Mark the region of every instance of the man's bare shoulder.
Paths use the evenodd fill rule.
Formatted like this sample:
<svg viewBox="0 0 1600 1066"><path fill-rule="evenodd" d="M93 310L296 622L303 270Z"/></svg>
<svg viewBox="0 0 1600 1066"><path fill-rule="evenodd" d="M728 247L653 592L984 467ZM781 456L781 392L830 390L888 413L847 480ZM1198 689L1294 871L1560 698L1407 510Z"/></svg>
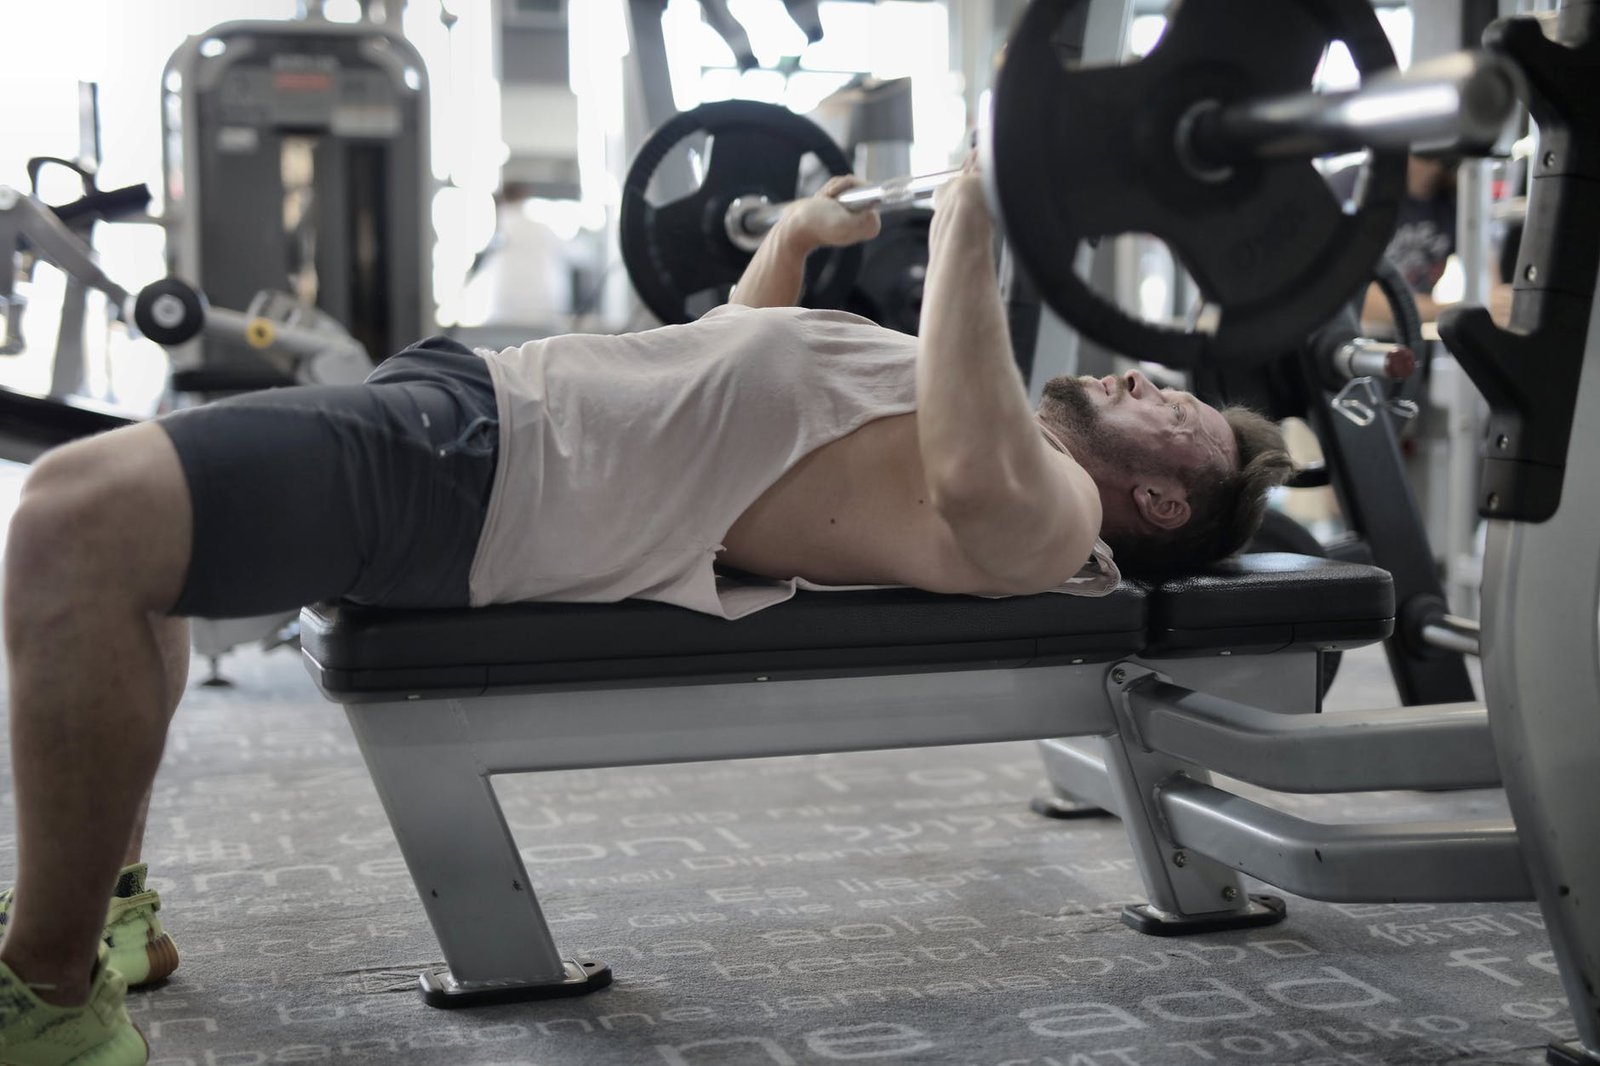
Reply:
<svg viewBox="0 0 1600 1066"><path fill-rule="evenodd" d="M1092 478L1072 457L1042 443L1038 462L1031 466L1015 487L1002 487L947 516L962 554L988 579L981 595L1026 595L1058 588L1079 572L1090 559L1100 532L1102 514L1098 491Z"/></svg>

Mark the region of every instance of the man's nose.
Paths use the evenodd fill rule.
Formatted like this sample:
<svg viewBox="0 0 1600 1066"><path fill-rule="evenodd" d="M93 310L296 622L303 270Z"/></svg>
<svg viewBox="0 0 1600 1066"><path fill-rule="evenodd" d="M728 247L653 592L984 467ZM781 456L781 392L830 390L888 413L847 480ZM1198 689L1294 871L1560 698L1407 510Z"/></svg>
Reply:
<svg viewBox="0 0 1600 1066"><path fill-rule="evenodd" d="M1141 371L1134 369L1126 372L1123 376L1124 386L1131 396L1136 400L1143 399L1156 395L1158 391L1153 384Z"/></svg>

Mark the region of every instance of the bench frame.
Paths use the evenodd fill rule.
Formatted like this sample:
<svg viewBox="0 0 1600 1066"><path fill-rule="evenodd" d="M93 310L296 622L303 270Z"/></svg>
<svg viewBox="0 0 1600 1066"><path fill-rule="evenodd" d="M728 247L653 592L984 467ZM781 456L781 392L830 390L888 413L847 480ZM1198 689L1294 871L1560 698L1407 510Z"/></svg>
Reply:
<svg viewBox="0 0 1600 1066"><path fill-rule="evenodd" d="M495 774L1047 738L1090 737L1100 754L1047 762L1056 786L1098 798L1124 818L1150 902L1124 915L1135 929L1165 935L1281 921L1282 901L1246 894L1239 871L1320 899L1532 899L1515 833L1509 823L1316 827L1214 786L1205 759L1238 775L1254 761L1267 768L1268 784L1284 785L1270 753L1295 749L1304 763L1331 768L1310 782L1349 790L1491 783L1496 774L1482 707L1315 718L1317 653L1298 649L1278 654L787 680L722 680L649 687L566 686L472 697L347 703L347 714L447 963L421 976L424 999L437 1007L582 994L611 981L605 964L564 958L554 942L493 788ZM1389 758L1340 764L1339 753L1380 741ZM1455 781L1454 763L1472 780ZM1264 711L1243 700L1277 704ZM1054 740L1046 750L1073 750Z"/></svg>

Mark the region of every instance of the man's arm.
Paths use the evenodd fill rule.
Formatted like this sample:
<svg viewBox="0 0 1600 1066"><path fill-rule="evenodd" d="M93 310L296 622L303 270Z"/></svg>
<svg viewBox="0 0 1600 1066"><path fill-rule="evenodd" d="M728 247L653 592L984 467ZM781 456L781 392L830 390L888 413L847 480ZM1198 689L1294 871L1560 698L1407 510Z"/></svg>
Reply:
<svg viewBox="0 0 1600 1066"><path fill-rule="evenodd" d="M966 174L945 185L937 197L922 311L917 381L919 443L930 496L970 562L995 579L994 592L1038 592L1067 580L1088 559L1101 523L1100 499L1093 480L1080 465L1046 446L1013 358L993 260L993 228L977 173Z"/></svg>
<svg viewBox="0 0 1600 1066"><path fill-rule="evenodd" d="M852 244L875 237L881 225L876 211L851 212L835 201L838 194L860 183L852 174L831 178L815 195L793 202L784 212L777 225L768 232L732 292L729 302L752 307L795 306L803 288L805 260L811 252L823 246Z"/></svg>

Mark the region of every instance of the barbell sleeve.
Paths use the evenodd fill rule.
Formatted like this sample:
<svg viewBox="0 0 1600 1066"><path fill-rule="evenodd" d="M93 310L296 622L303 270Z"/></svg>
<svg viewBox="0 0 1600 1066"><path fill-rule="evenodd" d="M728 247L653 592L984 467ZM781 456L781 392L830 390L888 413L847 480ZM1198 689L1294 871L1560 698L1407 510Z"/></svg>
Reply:
<svg viewBox="0 0 1600 1066"><path fill-rule="evenodd" d="M1370 148L1383 149L1448 150L1470 155L1485 154L1498 138L1517 100L1512 80L1503 62L1482 51L1461 51L1413 65L1408 71L1379 74L1355 90L1328 93L1308 92L1224 104L1203 103L1190 110L1178 127L1179 155L1211 168L1255 158L1304 158Z"/></svg>
<svg viewBox="0 0 1600 1066"><path fill-rule="evenodd" d="M1387 381L1398 381L1410 378L1416 370L1416 356L1408 346L1366 338L1357 337L1339 346L1332 355L1332 362L1336 377L1341 382L1360 377L1372 377Z"/></svg>
<svg viewBox="0 0 1600 1066"><path fill-rule="evenodd" d="M925 200L941 187L962 173L960 168L924 175L892 178L882 182L848 189L836 198L841 205L854 212L870 209L893 210L908 207ZM737 244L758 240L778 222L788 204L738 198L731 204L725 221L730 237Z"/></svg>

